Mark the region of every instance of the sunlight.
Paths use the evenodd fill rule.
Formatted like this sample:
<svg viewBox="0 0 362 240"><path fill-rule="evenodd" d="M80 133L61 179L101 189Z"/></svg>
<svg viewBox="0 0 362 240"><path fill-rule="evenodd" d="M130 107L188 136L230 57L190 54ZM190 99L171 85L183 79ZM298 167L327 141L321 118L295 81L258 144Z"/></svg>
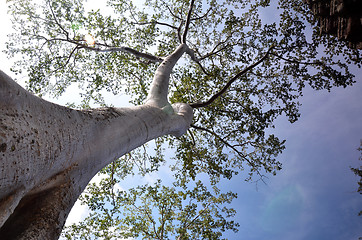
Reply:
<svg viewBox="0 0 362 240"><path fill-rule="evenodd" d="M87 43L88 45L93 46L95 45L95 40L93 36L89 34L86 34L84 37L84 39Z"/></svg>

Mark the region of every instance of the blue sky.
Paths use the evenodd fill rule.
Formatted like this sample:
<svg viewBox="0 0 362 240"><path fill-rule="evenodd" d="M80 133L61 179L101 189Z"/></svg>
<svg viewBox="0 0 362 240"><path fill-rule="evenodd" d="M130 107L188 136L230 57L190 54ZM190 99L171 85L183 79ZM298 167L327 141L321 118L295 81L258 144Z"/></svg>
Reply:
<svg viewBox="0 0 362 240"><path fill-rule="evenodd" d="M283 169L274 177L270 177L267 181L267 185L260 183L257 191L254 184L243 183L233 180L232 190L239 192L239 198L233 202L238 210L238 219L241 225L238 235L241 239L292 239L297 240L322 239L357 239L362 236L362 217L356 216L362 208L362 197L356 192L358 178L349 170L349 166L360 166L358 148L362 134L362 94L361 69L357 73L355 86L345 89L334 89L329 93L325 91L315 91L308 89L301 100L302 104L300 120L293 124L289 124L284 118L277 121L276 133L282 138L287 139L286 149L279 159L283 164Z"/></svg>
<svg viewBox="0 0 362 240"><path fill-rule="evenodd" d="M353 86L345 89L334 89L330 92L307 89L301 100L301 118L292 125L282 118L277 121L275 132L280 138L287 139L286 149L279 159L283 164L283 169L274 177L267 178L267 185L261 183L257 185L244 182L242 176L224 183L224 190L231 190L237 192L239 197L232 204L238 213L236 219L241 225L238 234L226 234L232 239L260 240L265 239L292 240L322 240L326 239L343 240L357 239L362 236L362 217L356 216L362 208L362 197L356 192L358 178L350 171L349 166L360 166L358 147L362 138L362 69L355 69L357 83ZM0 34L0 50L6 49L4 43L6 32L10 30L10 22L5 13L5 0L0 0L0 15L2 26L2 30ZM0 66L2 70L11 75L9 70L10 65L4 55L0 52Z"/></svg>

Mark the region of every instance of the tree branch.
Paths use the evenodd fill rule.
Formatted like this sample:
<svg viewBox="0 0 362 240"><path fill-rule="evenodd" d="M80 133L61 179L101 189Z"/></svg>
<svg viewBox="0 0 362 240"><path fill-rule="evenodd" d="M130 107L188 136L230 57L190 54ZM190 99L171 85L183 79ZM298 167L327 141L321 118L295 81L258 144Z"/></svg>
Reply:
<svg viewBox="0 0 362 240"><path fill-rule="evenodd" d="M188 128L188 131L191 137L193 146L197 145L196 144L196 142L193 134Z"/></svg>
<svg viewBox="0 0 362 240"><path fill-rule="evenodd" d="M201 216L208 208L208 207L213 203L209 202L202 210L200 210L198 214L186 225L185 225L184 229L185 227L185 231ZM180 240L183 235L182 232L179 237L178 236L177 240Z"/></svg>
<svg viewBox="0 0 362 240"><path fill-rule="evenodd" d="M211 10L212 8L211 6L207 11L206 13L201 16L196 18L192 18L191 21L194 21L199 20L207 16Z"/></svg>
<svg viewBox="0 0 362 240"><path fill-rule="evenodd" d="M186 43L186 39L190 23L192 11L194 4L195 0L191 0L188 13L186 21L185 26L184 32L182 38L182 43Z"/></svg>
<svg viewBox="0 0 362 240"><path fill-rule="evenodd" d="M264 56L260 59L237 74L231 79L230 79L222 89L211 97L208 101L199 103L192 103L189 105L193 108L196 108L205 107L211 104L218 98L225 93L232 84L234 82L241 76L248 72L250 70L254 68L266 59L270 53L273 48L274 47L270 47Z"/></svg>
<svg viewBox="0 0 362 240"><path fill-rule="evenodd" d="M133 24L141 25L156 24L166 26L171 28L174 29L178 30L178 27L172 25L168 23L165 23L156 21L153 21L149 22L134 22Z"/></svg>
<svg viewBox="0 0 362 240"><path fill-rule="evenodd" d="M54 20L59 27L65 34L67 39L69 39L69 32L65 30L62 26L58 21L56 17L52 7L50 3L50 1L47 1L48 4L51 11L52 15L54 19Z"/></svg>
<svg viewBox="0 0 362 240"><path fill-rule="evenodd" d="M152 55L147 53L143 53L129 47L122 46L120 47L113 47L106 44L96 43L94 44L96 45L105 47L105 49L103 49L95 47L91 47L87 45L82 43L85 40L75 40L60 38L56 38L48 39L44 37L43 38L47 41L45 42L58 41L63 41L68 42L74 44L78 46L78 49L85 49L98 52L121 52L128 53L133 55L137 58L142 58L150 61L155 63L156 62L162 62L164 59L160 57Z"/></svg>
<svg viewBox="0 0 362 240"><path fill-rule="evenodd" d="M149 93L146 100L146 104L149 104L161 108L165 107L169 105L167 97L168 95L169 81L172 70L175 65L180 58L186 50L187 46L186 44L181 44L172 54L166 57L156 70L154 76L152 84L151 84Z"/></svg>
<svg viewBox="0 0 362 240"><path fill-rule="evenodd" d="M182 26L184 21L182 19L179 26L177 29L177 34L179 42L182 43L182 39L181 34Z"/></svg>
<svg viewBox="0 0 362 240"><path fill-rule="evenodd" d="M146 208L138 207L137 207L135 203L131 204L141 213L144 212L149 220L151 221L149 222L152 222L153 229L157 238L159 238L159 237L156 230L156 223L155 221L147 210ZM149 234L151 237L151 234L147 232L145 233Z"/></svg>
<svg viewBox="0 0 362 240"><path fill-rule="evenodd" d="M138 58L142 58L148 60L152 62L162 62L164 59L160 57L152 55L147 53L143 53L129 47L122 46L120 47L114 47L104 44L96 43L96 45L103 46L107 48L108 49L103 49L87 47L87 49L88 49L100 52L122 52L131 54Z"/></svg>
<svg viewBox="0 0 362 240"><path fill-rule="evenodd" d="M190 56L192 60L198 64L201 69L206 75L210 75L205 69L200 62L198 58L196 58L194 50L190 49L187 45L186 52L189 56Z"/></svg>
<svg viewBox="0 0 362 240"><path fill-rule="evenodd" d="M75 52L76 51L81 48L78 46L76 46L71 52L67 58L67 59L66 63L54 70L51 72L53 73L57 71L62 68L63 68L69 63L72 56Z"/></svg>
<svg viewBox="0 0 362 240"><path fill-rule="evenodd" d="M198 214L198 215L195 216L194 219L193 219L186 225L186 229L187 228L197 220L208 208L212 203L213 202L209 202L204 208L205 209L200 210Z"/></svg>
<svg viewBox="0 0 362 240"><path fill-rule="evenodd" d="M190 126L196 129L201 130L207 132L217 138L224 144L228 147L232 149L234 151L252 167L254 168L256 172L260 177L263 182L264 182L263 178L264 176L260 173L258 169L253 162L252 162L241 152L234 146L229 143L217 134L214 132L206 128L205 128L191 124Z"/></svg>
<svg viewBox="0 0 362 240"><path fill-rule="evenodd" d="M311 65L322 65L322 62L318 61L312 62L306 62L300 61L293 59L289 59L275 53L271 53L271 55L272 55L287 62L296 63L296 64Z"/></svg>
<svg viewBox="0 0 362 240"><path fill-rule="evenodd" d="M166 9L167 8L171 15L172 16L177 19L181 21L183 20L179 17L173 12L172 11L168 5L169 4L165 4Z"/></svg>
<svg viewBox="0 0 362 240"><path fill-rule="evenodd" d="M219 49L217 51L216 49L221 45L227 43L232 36L234 32L233 32L223 41L221 41L215 45L215 47L211 50L212 51L206 54L207 55L202 56L199 58L197 59L201 61L202 60L218 53L219 52L220 52L226 49L231 46L233 46L228 44L227 44Z"/></svg>

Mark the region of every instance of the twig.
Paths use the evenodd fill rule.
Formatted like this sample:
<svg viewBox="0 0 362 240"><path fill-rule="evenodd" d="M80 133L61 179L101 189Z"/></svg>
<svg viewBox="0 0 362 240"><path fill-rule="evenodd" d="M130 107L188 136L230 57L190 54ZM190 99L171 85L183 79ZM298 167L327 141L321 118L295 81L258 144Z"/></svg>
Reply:
<svg viewBox="0 0 362 240"><path fill-rule="evenodd" d="M199 20L207 16L211 10L212 8L211 6L207 11L206 13L201 16L196 18L192 18L191 21L194 21Z"/></svg>
<svg viewBox="0 0 362 240"><path fill-rule="evenodd" d="M56 23L65 34L67 38L68 39L69 39L69 35L68 31L65 30L58 21L56 17L52 7L51 6L50 1L47 1L48 4L52 14Z"/></svg>
<svg viewBox="0 0 362 240"><path fill-rule="evenodd" d="M212 51L203 56L198 59L201 60L202 60L218 53L221 51L222 51L228 48L229 47L233 46L228 44L227 44L219 49L217 51L216 49L221 45L227 43L232 36L234 32L233 32L223 41L221 41L215 45L215 47L211 50Z"/></svg>
<svg viewBox="0 0 362 240"><path fill-rule="evenodd" d="M182 21L183 20L179 17L173 12L172 11L168 5L169 4L165 4L165 6L169 11L172 16L177 19Z"/></svg>
<svg viewBox="0 0 362 240"><path fill-rule="evenodd" d="M242 153L234 146L229 143L217 134L214 132L206 128L205 128L191 124L190 126L196 129L200 130L205 131L217 138L223 143L227 146L233 150L242 158L250 164L250 166L254 168L257 174L262 178L260 178L264 183L263 176L259 171L255 165L254 163L253 163Z"/></svg>
<svg viewBox="0 0 362 240"><path fill-rule="evenodd" d="M312 62L308 62L298 61L294 59L289 59L275 53L271 53L271 55L272 55L287 62L296 63L296 64L311 65L322 65L322 62L318 61Z"/></svg>

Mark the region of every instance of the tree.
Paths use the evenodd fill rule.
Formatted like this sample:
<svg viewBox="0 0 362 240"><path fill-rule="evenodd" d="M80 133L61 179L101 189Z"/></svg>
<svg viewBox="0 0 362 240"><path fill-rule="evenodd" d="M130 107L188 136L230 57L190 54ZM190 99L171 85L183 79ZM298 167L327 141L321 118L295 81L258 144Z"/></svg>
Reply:
<svg viewBox="0 0 362 240"><path fill-rule="evenodd" d="M0 145L2 169L0 187L1 210L0 235L9 238L32 239L37 238L54 239L58 238L69 211L92 177L102 169L109 174L108 181L102 188L90 186L91 195L83 196L84 201L109 216L102 221L105 230L121 223L126 229L118 228L122 236L138 236L164 238L171 233L181 239L196 238L220 239L222 230L237 228L237 224L224 219L234 216L233 210L219 207L237 197L232 193L220 193L216 183L222 178L229 179L246 168L249 172L247 179L263 178L266 173L275 174L282 166L275 158L284 150L284 141L269 133L275 119L281 115L286 115L291 123L298 119L298 99L307 83L317 90L352 85L354 76L348 71L351 64L361 65L358 51L351 49L329 36L320 36L313 18L303 2L281 0L277 9L267 1L179 1L147 1L147 5L153 11L139 11L132 2L119 0L107 1L116 14L104 15L99 11L86 12L80 0L45 1L42 5L26 0L9 0L17 34L11 35L7 52L11 57L20 54L23 58L11 69L16 73L26 72L29 77L28 90L41 96L47 93L58 97L70 84L78 84L83 90L84 100L81 107L88 107L91 101L104 105L104 108L77 110L49 103L24 90L4 73L0 75L1 139ZM135 187L129 193L112 191L114 184L137 169L142 174L156 170L167 161L161 150L166 146L175 149L175 157L170 164L175 176L175 186L181 190L160 185ZM129 108L106 107L100 93L103 88L117 94L123 91L131 94L135 107ZM140 158L141 152L127 153L155 138L155 156ZM259 17L271 8L280 13L280 17L271 23ZM119 208L106 208L109 201L115 206L130 210L123 220L113 219ZM161 223L157 229L150 205L160 210ZM198 182L198 176L207 174L212 190ZM307 29L306 24L312 24L313 30ZM90 33L85 37L80 28ZM175 226L174 219L179 220L179 226ZM143 219L136 212L145 214Z"/></svg>

